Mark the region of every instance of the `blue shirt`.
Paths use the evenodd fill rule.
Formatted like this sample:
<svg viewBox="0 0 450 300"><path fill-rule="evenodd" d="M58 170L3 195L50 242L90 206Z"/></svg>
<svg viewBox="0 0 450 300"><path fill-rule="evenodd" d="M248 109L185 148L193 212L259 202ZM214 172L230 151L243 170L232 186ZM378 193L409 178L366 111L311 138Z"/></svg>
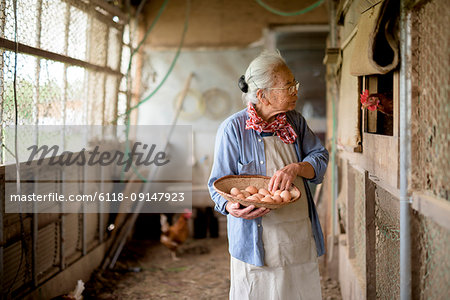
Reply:
<svg viewBox="0 0 450 300"><path fill-rule="evenodd" d="M225 208L228 201L218 194L214 189L213 184L215 180L227 175L266 175L266 167L263 137L254 129L246 130L245 125L248 118L247 108L227 118L220 126L217 133L215 145L215 158L208 184L209 192L215 204L215 210L227 216L228 228L229 251L232 256L242 261L258 266L264 266L264 249L262 241L262 217L251 220L233 217ZM328 151L324 148L316 135L311 131L302 115L294 110L286 113L287 120L293 127L298 136L294 144L298 161L309 162L315 170L315 178L308 180L317 184L322 182L328 162ZM315 240L318 257L325 253L323 235L316 209L308 184L304 178L305 188L308 201L309 216L312 226L312 232Z"/></svg>

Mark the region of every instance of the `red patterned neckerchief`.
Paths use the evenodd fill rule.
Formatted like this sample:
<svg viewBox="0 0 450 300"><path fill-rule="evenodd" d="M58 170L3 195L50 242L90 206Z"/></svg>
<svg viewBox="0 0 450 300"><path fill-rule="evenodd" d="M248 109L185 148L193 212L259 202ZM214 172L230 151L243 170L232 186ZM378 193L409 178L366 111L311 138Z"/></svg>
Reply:
<svg viewBox="0 0 450 300"><path fill-rule="evenodd" d="M246 121L246 125L245 129L253 129L259 133L264 132L272 132L276 133L279 138L286 144L291 144L295 142L297 135L291 125L287 122L285 113L281 113L276 116L275 120L270 123L266 121L259 117L252 103L249 102L247 109L249 119Z"/></svg>

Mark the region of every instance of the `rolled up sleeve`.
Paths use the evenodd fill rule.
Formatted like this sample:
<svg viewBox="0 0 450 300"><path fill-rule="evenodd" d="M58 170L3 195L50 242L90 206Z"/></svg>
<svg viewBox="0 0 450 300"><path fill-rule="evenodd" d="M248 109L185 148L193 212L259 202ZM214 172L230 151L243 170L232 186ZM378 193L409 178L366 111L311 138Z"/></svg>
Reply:
<svg viewBox="0 0 450 300"><path fill-rule="evenodd" d="M220 126L216 136L215 147L214 161L210 177L208 181L208 188L212 199L215 203L215 210L227 216L228 213L225 208L228 201L224 198L214 189L213 184L217 179L227 175L237 175L237 165L239 158L239 152L237 139L231 123L225 123Z"/></svg>
<svg viewBox="0 0 450 300"><path fill-rule="evenodd" d="M307 162L311 164L315 171L315 177L309 180L311 182L317 184L321 183L325 174L329 158L329 154L325 147L321 143L320 139L316 136L308 126L304 119L302 123L302 129L303 135L300 146L303 152L304 156L302 161Z"/></svg>

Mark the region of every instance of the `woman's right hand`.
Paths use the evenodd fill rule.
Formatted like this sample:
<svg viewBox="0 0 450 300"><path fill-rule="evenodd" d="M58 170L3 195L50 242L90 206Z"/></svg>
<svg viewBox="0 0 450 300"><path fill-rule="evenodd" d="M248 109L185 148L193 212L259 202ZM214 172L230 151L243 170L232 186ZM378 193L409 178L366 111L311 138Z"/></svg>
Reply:
<svg viewBox="0 0 450 300"><path fill-rule="evenodd" d="M270 209L262 207L260 208L255 209L255 205L251 205L247 207L240 207L240 203L236 202L237 203L229 202L226 205L226 209L231 215L235 217L247 219L249 220L264 216L265 215L270 212Z"/></svg>

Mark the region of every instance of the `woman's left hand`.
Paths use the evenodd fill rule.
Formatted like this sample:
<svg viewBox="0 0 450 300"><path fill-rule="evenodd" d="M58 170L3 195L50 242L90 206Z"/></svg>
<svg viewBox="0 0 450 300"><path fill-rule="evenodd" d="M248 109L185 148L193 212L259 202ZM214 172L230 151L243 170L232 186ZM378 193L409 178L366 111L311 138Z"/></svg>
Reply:
<svg viewBox="0 0 450 300"><path fill-rule="evenodd" d="M273 193L275 191L278 189L283 190L288 190L294 181L297 176L299 172L298 167L299 169L299 165L297 163L293 163L286 166L281 169L276 171L270 180L268 187L269 191Z"/></svg>

